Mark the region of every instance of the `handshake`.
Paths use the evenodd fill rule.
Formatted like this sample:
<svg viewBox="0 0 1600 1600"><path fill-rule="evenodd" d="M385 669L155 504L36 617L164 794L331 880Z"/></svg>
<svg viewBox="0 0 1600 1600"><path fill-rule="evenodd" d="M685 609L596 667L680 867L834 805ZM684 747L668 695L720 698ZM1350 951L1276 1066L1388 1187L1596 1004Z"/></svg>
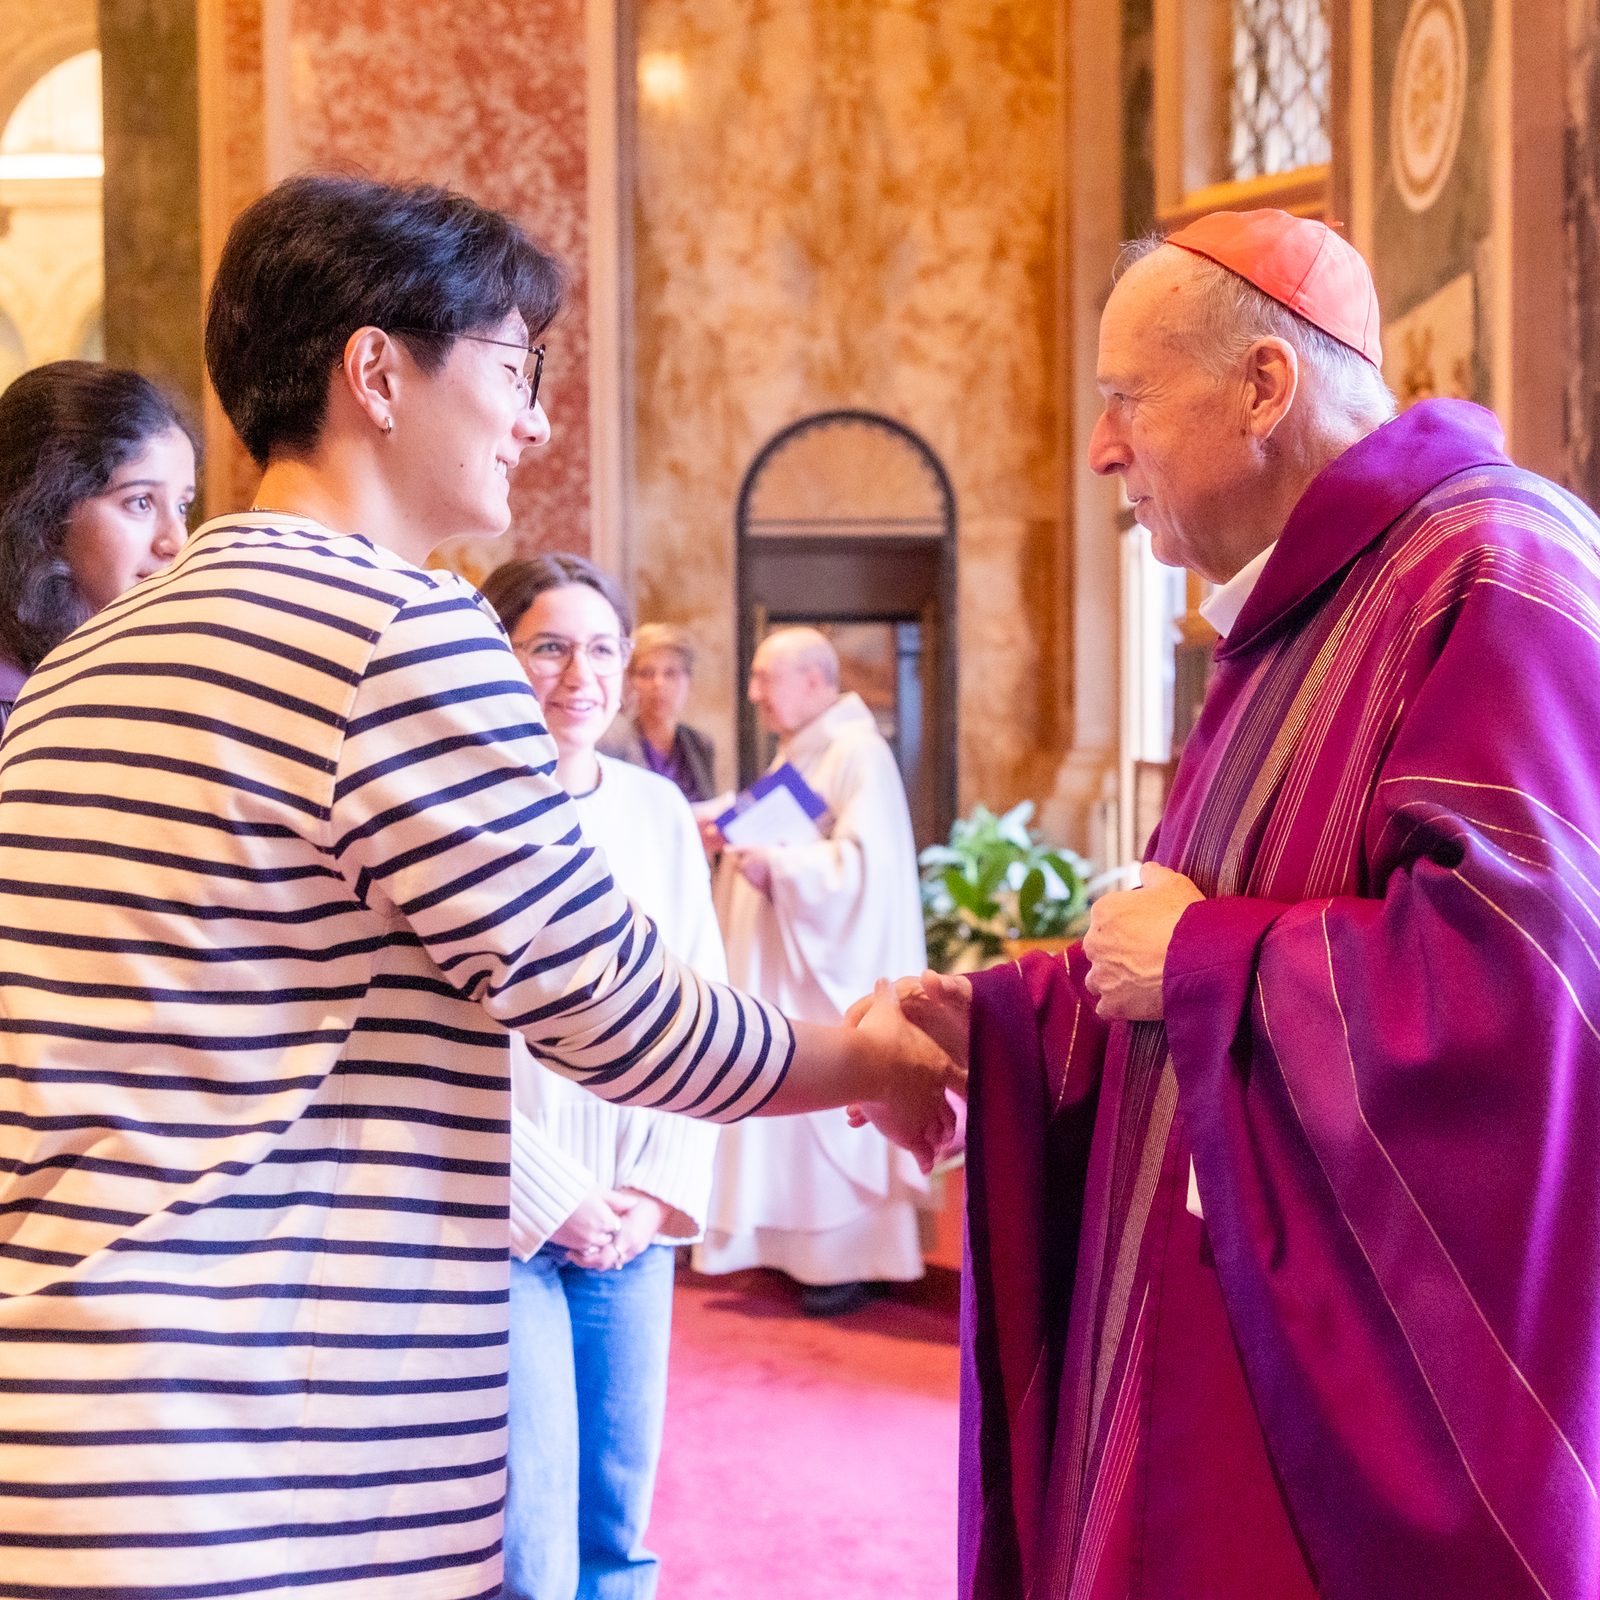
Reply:
<svg viewBox="0 0 1600 1600"><path fill-rule="evenodd" d="M873 993L858 1000L846 1013L845 1024L853 1029L871 1067L881 1074L882 1087L851 1101L846 1110L852 1126L873 1125L889 1139L912 1152L924 1172L962 1148L965 1126L965 1090L972 988L969 979L927 971L918 977L879 981Z"/></svg>
<svg viewBox="0 0 1600 1600"><path fill-rule="evenodd" d="M861 1070L877 1074L883 1089L850 1095L849 1116L855 1127L870 1122L889 1138L912 1152L926 1172L939 1159L961 1147L965 1124L964 1105L972 990L969 979L930 972L893 983L880 981L873 994L855 1002L845 1019L861 1038ZM1082 949L1090 967L1084 983L1099 1016L1107 1020L1158 1021L1164 1018L1163 977L1168 950L1179 920L1189 906L1205 897L1190 879L1159 865L1145 863L1139 889L1106 894L1095 903Z"/></svg>

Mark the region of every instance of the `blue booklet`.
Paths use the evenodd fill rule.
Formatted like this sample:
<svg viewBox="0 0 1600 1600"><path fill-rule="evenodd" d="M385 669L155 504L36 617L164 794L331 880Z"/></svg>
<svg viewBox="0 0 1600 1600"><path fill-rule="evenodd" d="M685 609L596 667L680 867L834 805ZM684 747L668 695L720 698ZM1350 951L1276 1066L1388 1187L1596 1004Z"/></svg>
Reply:
<svg viewBox="0 0 1600 1600"><path fill-rule="evenodd" d="M736 848L808 843L823 837L827 803L811 788L793 765L786 762L763 776L737 796L732 806L715 820L725 840Z"/></svg>

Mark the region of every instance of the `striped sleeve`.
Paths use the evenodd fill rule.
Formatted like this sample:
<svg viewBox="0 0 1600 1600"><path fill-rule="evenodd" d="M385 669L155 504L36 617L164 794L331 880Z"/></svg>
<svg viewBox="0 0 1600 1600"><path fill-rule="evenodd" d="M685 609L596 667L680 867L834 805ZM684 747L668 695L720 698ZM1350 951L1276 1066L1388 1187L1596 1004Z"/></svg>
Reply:
<svg viewBox="0 0 1600 1600"><path fill-rule="evenodd" d="M503 634L465 583L440 573L436 587L400 608L382 634L354 696L335 771L327 845L361 903L410 930L454 987L525 1038L545 1063L603 1098L727 1122L751 1114L777 1090L793 1055L793 1033L781 1015L756 1000L700 978L668 952L652 924L615 888L602 855L585 844L574 808L554 778L555 748Z"/></svg>

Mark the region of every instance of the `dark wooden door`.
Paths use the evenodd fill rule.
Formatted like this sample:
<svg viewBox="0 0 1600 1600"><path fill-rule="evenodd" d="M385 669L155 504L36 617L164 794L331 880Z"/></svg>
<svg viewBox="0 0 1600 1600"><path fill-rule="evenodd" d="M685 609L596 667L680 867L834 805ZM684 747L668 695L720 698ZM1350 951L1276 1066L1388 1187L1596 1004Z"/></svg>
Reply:
<svg viewBox="0 0 1600 1600"><path fill-rule="evenodd" d="M766 633L780 626L811 625L828 634L840 654L842 688L861 694L895 753L903 777L918 847L947 838L955 807L953 643L945 601L945 551L936 542L812 538L801 547L764 540L750 551L744 572L739 651L741 682L746 679L755 650ZM770 762L773 740L763 734L749 702L741 701L741 782L748 782Z"/></svg>

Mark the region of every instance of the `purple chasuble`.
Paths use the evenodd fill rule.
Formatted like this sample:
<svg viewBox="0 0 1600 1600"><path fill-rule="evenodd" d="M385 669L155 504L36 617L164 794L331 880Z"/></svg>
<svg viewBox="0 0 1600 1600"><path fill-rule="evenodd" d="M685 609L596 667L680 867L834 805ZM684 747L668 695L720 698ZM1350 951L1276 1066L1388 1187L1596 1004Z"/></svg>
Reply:
<svg viewBox="0 0 1600 1600"><path fill-rule="evenodd" d="M1600 525L1578 501L1505 460L1495 419L1470 404L1422 402L1332 462L1306 492L1226 642L1152 856L1190 876L1209 898L1182 918L1165 967L1165 1024L1100 1024L1083 985L1082 951L998 969L974 979L964 1360L961 1590L964 1600L1415 1600L1593 1600L1600 1591L1600 1150ZM1205 1220L1184 1205L1191 1157Z"/></svg>

